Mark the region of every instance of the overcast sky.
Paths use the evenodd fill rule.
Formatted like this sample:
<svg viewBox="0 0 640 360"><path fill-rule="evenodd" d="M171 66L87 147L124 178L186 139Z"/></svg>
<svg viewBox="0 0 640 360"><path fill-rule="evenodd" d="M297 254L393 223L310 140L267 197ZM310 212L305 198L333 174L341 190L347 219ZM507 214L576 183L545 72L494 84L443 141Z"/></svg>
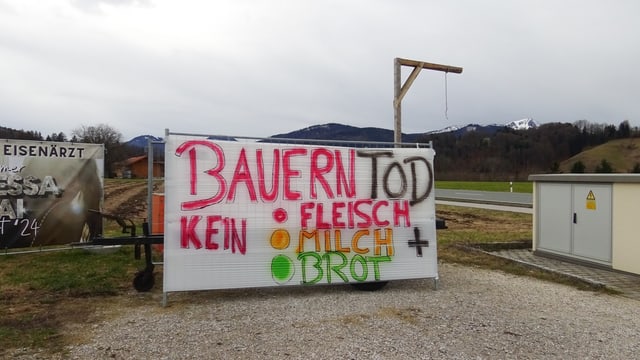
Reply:
<svg viewBox="0 0 640 360"><path fill-rule="evenodd" d="M402 102L402 130L406 133L424 132L454 125L504 123L530 117L540 123L586 121L619 125L624 120L640 127L640 1L543 0L539 1L496 0L440 1L364 0L262 0L0 0L0 126L40 131L44 136L61 131L68 135L82 125L109 124L122 133L124 141L141 134L163 136L166 128L176 132L264 137L331 122L361 127L369 126L393 129L393 59L397 57L462 67L463 74L422 71ZM412 68L402 67L403 81Z"/></svg>

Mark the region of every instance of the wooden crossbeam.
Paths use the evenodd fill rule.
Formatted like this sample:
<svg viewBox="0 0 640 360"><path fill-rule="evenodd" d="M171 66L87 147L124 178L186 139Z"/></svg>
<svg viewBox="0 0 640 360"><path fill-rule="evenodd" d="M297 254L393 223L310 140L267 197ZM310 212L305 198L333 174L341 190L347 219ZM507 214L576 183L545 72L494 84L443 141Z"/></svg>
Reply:
<svg viewBox="0 0 640 360"><path fill-rule="evenodd" d="M401 102L404 97L422 69L426 69L430 70L457 73L462 73L463 68L454 66L431 63L401 58L394 58L394 99L393 103L394 109L394 141L397 147L402 142L401 135L402 135L401 126ZM401 66L407 66L414 68L404 84L401 84Z"/></svg>
<svg viewBox="0 0 640 360"><path fill-rule="evenodd" d="M458 73L458 74L463 72L463 68L447 65L438 64L406 59L400 58L396 58L396 59L400 65L407 66L416 67L420 67L424 69L447 72Z"/></svg>

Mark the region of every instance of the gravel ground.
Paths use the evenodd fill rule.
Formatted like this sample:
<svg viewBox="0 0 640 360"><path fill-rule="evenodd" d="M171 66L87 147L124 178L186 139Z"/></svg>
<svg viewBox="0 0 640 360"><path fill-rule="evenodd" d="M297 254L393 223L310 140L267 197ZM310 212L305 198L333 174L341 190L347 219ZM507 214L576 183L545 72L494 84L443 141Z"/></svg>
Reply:
<svg viewBox="0 0 640 360"><path fill-rule="evenodd" d="M432 280L397 281L376 292L360 292L348 286L298 287L177 293L169 294L169 307L161 307L161 294L131 295L141 297L143 305L114 307L104 311L105 321L74 330L83 334L77 345L68 348L65 358L78 359L318 359L534 359L598 358L627 359L640 357L640 302L618 296L579 290L563 285L481 269L441 263L439 290L434 290Z"/></svg>

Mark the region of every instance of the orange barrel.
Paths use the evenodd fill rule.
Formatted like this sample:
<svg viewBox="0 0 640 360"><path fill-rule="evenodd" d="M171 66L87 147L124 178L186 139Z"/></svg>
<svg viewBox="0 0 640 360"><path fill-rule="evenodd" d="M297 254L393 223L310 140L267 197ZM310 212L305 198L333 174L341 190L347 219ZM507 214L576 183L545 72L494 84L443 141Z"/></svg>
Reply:
<svg viewBox="0 0 640 360"><path fill-rule="evenodd" d="M151 233L154 235L160 235L164 233L164 193L152 193L152 222ZM153 245L155 250L161 253L163 252L163 245Z"/></svg>
<svg viewBox="0 0 640 360"><path fill-rule="evenodd" d="M164 193L153 193L152 196L152 225L151 234L164 234Z"/></svg>

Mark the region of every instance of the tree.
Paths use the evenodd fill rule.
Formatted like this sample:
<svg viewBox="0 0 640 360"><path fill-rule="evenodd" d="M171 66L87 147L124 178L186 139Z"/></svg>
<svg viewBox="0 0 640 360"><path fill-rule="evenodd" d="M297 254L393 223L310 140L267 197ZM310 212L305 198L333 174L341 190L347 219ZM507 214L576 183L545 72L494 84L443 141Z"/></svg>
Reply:
<svg viewBox="0 0 640 360"><path fill-rule="evenodd" d="M50 141L59 142L63 142L67 141L66 135L62 132L58 132L60 133L52 133L52 134L47 136L45 140Z"/></svg>
<svg viewBox="0 0 640 360"><path fill-rule="evenodd" d="M119 144L122 136L120 132L109 125L105 124L100 124L96 126L89 126L83 125L79 128L77 128L72 131L72 135L77 137L79 141L87 143L110 145Z"/></svg>
<svg viewBox="0 0 640 360"><path fill-rule="evenodd" d="M611 165L606 159L602 159L600 164L597 167L596 165L595 172L598 173L612 173L613 171L613 169Z"/></svg>
<svg viewBox="0 0 640 360"><path fill-rule="evenodd" d="M103 144L105 148L105 172L107 176L110 176L113 170L113 166L115 163L124 159L123 147L120 142L123 135L119 131L107 124L100 124L96 126L82 126L73 130L72 133L73 138L80 142L98 144Z"/></svg>
<svg viewBox="0 0 640 360"><path fill-rule="evenodd" d="M581 161L577 161L572 165L571 172L572 173L584 173L586 168L583 162Z"/></svg>
<svg viewBox="0 0 640 360"><path fill-rule="evenodd" d="M616 135L617 131L615 125L606 125L604 128L605 137L605 141L607 141L616 138Z"/></svg>
<svg viewBox="0 0 640 360"><path fill-rule="evenodd" d="M620 123L617 132L617 137L620 138L629 138L631 135L631 128L628 120L624 120L624 121Z"/></svg>
<svg viewBox="0 0 640 360"><path fill-rule="evenodd" d="M633 173L640 173L640 163L635 163L635 164L632 170L630 171Z"/></svg>

